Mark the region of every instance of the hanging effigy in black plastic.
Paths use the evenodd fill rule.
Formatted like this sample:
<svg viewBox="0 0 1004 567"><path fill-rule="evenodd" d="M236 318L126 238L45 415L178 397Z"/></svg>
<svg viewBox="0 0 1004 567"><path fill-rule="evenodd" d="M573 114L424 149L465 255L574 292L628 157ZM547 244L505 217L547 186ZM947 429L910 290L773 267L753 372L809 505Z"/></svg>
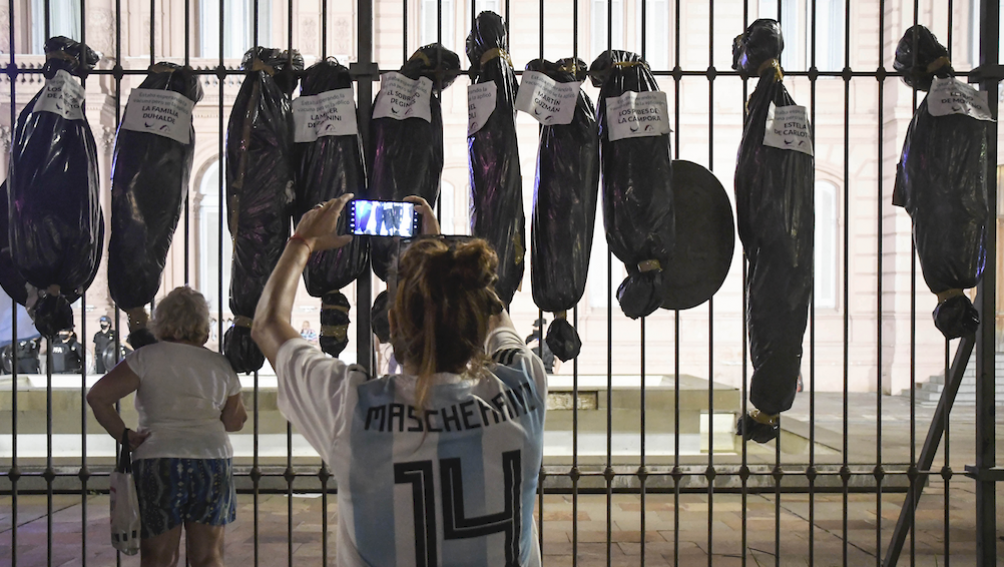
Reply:
<svg viewBox="0 0 1004 567"><path fill-rule="evenodd" d="M191 68L162 61L150 67L148 76L130 95L115 140L112 169L111 230L108 263L109 291L117 306L127 312L130 330L129 342L135 349L155 340L144 325L148 317L143 307L151 302L159 289L167 255L186 199L194 155L195 135L192 119L193 107L204 96L198 77Z"/></svg>
<svg viewBox="0 0 1004 567"><path fill-rule="evenodd" d="M597 106L597 121L599 125L604 229L610 250L624 263L629 276L619 286L617 296L622 312L633 319L649 315L663 304L663 274L674 244L674 202L670 148L668 107L665 93L661 92L648 66L639 55L627 51L609 50L600 55L590 66L589 75L593 85L600 88Z"/></svg>
<svg viewBox="0 0 1004 567"><path fill-rule="evenodd" d="M566 319L566 311L572 309L582 297L585 289L594 232L599 178L599 138L593 103L580 87L588 69L582 60L565 59L554 62L538 59L527 64L517 95L516 107L538 120L541 124L531 230L531 277L533 298L538 308L555 314L545 339L549 349L562 361L569 361L580 353L581 341L576 331Z"/></svg>
<svg viewBox="0 0 1004 567"><path fill-rule="evenodd" d="M979 314L963 290L976 287L982 276L986 260L986 228L990 213L987 198L988 121L993 120L985 92L981 92L956 78L946 49L926 27L917 25L907 30L897 46L894 65L909 86L929 93L919 105L909 126L897 170L892 204L905 208L913 220L913 237L925 281L939 301L932 315L935 325L947 339L953 339L974 333L979 325Z"/></svg>
<svg viewBox="0 0 1004 567"><path fill-rule="evenodd" d="M295 130L295 162L296 195L293 214L294 223L316 205L352 192L358 198L367 198L367 186L363 147L357 124L350 70L331 57L309 67L302 78L300 96L292 102ZM308 294L322 299L319 345L323 351L333 356L340 354L348 344L349 301L340 290L354 281L366 270L369 248L367 239L355 238L343 248L316 253L311 256L302 275ZM339 232L345 233L345 222L343 218L338 225Z"/></svg>
<svg viewBox="0 0 1004 567"><path fill-rule="evenodd" d="M104 223L99 201L100 183L95 142L84 113L85 91L75 77L85 76L99 60L99 55L82 44L61 35L45 41L46 60L43 70L46 85L24 108L18 118L13 138L7 187L10 213L8 231L11 259L20 277L32 287L37 301L25 294L26 303L33 304L33 319L39 332L48 338L73 326L73 314L70 306L91 284L96 274L103 250ZM19 278L4 277L9 284Z"/></svg>
<svg viewBox="0 0 1004 567"><path fill-rule="evenodd" d="M263 289L283 250L289 235L294 196L293 121L289 97L298 85L295 72L303 69L303 57L275 49L256 47L245 53L241 66L247 73L235 100L227 128L226 153L226 181L229 231L233 240L233 256L230 291L230 307L234 317L234 326L227 330L224 339L224 352L236 372L253 372L264 364L264 356L250 337L252 318Z"/></svg>
<svg viewBox="0 0 1004 567"><path fill-rule="evenodd" d="M739 418L736 434L763 443L778 436L778 415L790 408L795 398L802 356L802 346L812 289L814 221L813 207L814 163L811 128L805 107L796 105L784 85L779 60L784 47L780 26L775 20L761 19L752 23L744 34L736 38L733 48L733 67L746 76L760 78L747 104L748 112L738 153L735 181L738 230L749 265L746 287L749 300L747 314L751 359L754 369L749 390L749 400L755 408Z"/></svg>
<svg viewBox="0 0 1004 567"><path fill-rule="evenodd" d="M370 167L369 184L369 199L389 201L399 201L408 196L415 195L421 196L435 209L439 196L444 157L441 93L452 84L460 72L460 60L458 55L439 44L430 44L417 50L398 71L381 75L381 89L374 102L371 121L367 163ZM374 238L370 241L373 272L385 282L397 247L392 238Z"/></svg>
<svg viewBox="0 0 1004 567"><path fill-rule="evenodd" d="M473 83L468 90L468 145L471 197L471 235L485 239L495 250L499 258L496 292L505 305L509 305L522 280L526 252L525 221L522 197L522 184L515 124L515 102L517 91L517 80L508 52L507 32L502 17L487 10L478 15L466 42L466 51L470 64L470 73Z"/></svg>

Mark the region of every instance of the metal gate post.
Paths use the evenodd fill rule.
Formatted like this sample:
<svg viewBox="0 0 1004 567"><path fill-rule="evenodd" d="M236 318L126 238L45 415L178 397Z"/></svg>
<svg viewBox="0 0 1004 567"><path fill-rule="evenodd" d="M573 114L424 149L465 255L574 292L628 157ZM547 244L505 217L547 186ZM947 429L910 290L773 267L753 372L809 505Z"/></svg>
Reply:
<svg viewBox="0 0 1004 567"><path fill-rule="evenodd" d="M350 66L353 77L357 82L357 121L365 152L369 145L369 131L373 93L373 81L379 78L378 66L373 62L373 33L374 27L373 0L357 0L357 61ZM373 362L374 354L372 343L371 316L372 286L372 273L368 266L357 281L356 293L357 317L357 363L363 366L371 374L377 371Z"/></svg>
<svg viewBox="0 0 1004 567"><path fill-rule="evenodd" d="M1002 479L1001 471L995 468L995 367L996 237L996 223L994 218L988 216L986 232L986 265L982 279L978 287L978 304L981 320L976 343L976 422L975 467L966 467L967 475L976 480L976 521L977 567L995 566L997 552L995 482ZM999 71L999 16L1000 8L998 0L981 0L980 9L980 89L991 94L988 98L991 114L997 116L999 73L987 70ZM997 167L997 122L988 122L988 144L987 199L991 211L996 211L997 203L996 171Z"/></svg>

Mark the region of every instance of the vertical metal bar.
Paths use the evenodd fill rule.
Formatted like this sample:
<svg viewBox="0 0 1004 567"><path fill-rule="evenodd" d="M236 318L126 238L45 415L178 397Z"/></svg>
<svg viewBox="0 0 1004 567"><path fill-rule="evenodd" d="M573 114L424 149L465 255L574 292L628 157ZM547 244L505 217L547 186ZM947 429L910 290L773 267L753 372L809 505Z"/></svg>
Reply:
<svg viewBox="0 0 1004 567"><path fill-rule="evenodd" d="M708 441L709 445L708 456L708 465L706 476L708 483L707 489L708 495L708 522L707 526L708 542L708 566L712 567L714 546L713 536L714 516L714 503L715 499L714 482L716 475L714 464L714 315L714 297L708 300ZM709 35L708 68L707 72L709 94L708 99L708 169L714 172L714 116L715 70L714 66L715 26L715 5L714 0L709 0Z"/></svg>
<svg viewBox="0 0 1004 567"><path fill-rule="evenodd" d="M674 517L673 528L673 567L680 567L680 516L679 512L682 472L680 466L680 377L681 369L680 356L681 352L680 339L680 311L674 309L674 454L672 474L673 482L673 513ZM682 0L675 0L674 67L674 121L676 128L673 143L674 159L680 159L680 144L682 127L681 122L681 106L680 102L681 92L681 4Z"/></svg>
<svg viewBox="0 0 1004 567"><path fill-rule="evenodd" d="M18 563L18 484L21 474L18 464L17 456L18 452L18 417L19 413L18 400L18 362L17 349L13 347L12 365L11 434L11 449L12 453L11 466L7 474L11 484L11 566L16 567ZM16 132L17 117L16 82L18 71L15 55L16 50L15 39L15 0L8 0L8 7L9 19L8 25L9 41L9 61L6 71L10 84L10 122L13 132ZM12 316L12 334L15 341L17 336L17 318L16 310ZM14 140L12 132L12 144Z"/></svg>
<svg viewBox="0 0 1004 567"><path fill-rule="evenodd" d="M329 0L321 0L321 59L323 60L327 58L327 46L328 24L329 15L328 14L328 6Z"/></svg>
<svg viewBox="0 0 1004 567"><path fill-rule="evenodd" d="M408 60L409 56L409 52L408 31L409 27L408 16L408 10L409 0L402 0L402 22L403 26L402 43L402 64ZM421 14L418 15L421 19Z"/></svg>
<svg viewBox="0 0 1004 567"><path fill-rule="evenodd" d="M810 297L809 322L809 421L809 464L806 470L809 497L808 516L808 566L814 567L815 537L815 489L816 473L815 460L816 456L815 447L815 372L816 352L815 348L816 324L816 304L815 285L816 279L815 262L813 262L813 291ZM812 126L810 133L813 148L816 147L817 116L816 111L818 69L817 65L818 21L818 11L817 0L811 0L810 25L811 34L809 75L810 85L810 122ZM811 196L813 204L813 227L819 221L815 216L815 187L813 187ZM813 257L817 252L818 242L814 241Z"/></svg>
<svg viewBox="0 0 1004 567"><path fill-rule="evenodd" d="M121 21L122 17L121 0L115 0L115 64L114 68L115 90L114 94L115 104L115 125L117 129L121 121L122 103L122 80L123 76L122 55L122 28ZM115 357L118 362L121 355L121 312L116 304L115 309ZM121 566L121 553L116 552L116 566ZM117 401L115 405L116 411L120 411L121 403ZM118 454L119 446L118 440L116 440L116 454Z"/></svg>
<svg viewBox="0 0 1004 567"><path fill-rule="evenodd" d="M356 302L359 311L357 325L357 362L371 372L375 370L372 363L373 355L370 309L372 293L372 279L371 270L366 269L357 281ZM358 35L357 54L358 65L365 70L373 64L373 0L357 0L358 15L357 30ZM357 115L360 135L363 140L363 147L368 147L371 108L373 97L373 82L378 76L367 74L357 77L358 104Z"/></svg>
<svg viewBox="0 0 1004 567"><path fill-rule="evenodd" d="M943 528L944 546L944 561L945 567L950 567L950 507L950 483L952 474L950 464L950 413L946 411L943 417L944 447L943 455L944 462L941 473L944 484L944 524ZM944 357L944 374L947 383L950 367L950 344L946 338ZM911 528L915 529L915 518L913 518ZM911 516L915 508L911 505ZM910 554L913 558L913 548Z"/></svg>
<svg viewBox="0 0 1004 567"><path fill-rule="evenodd" d="M995 332L997 261L996 213L986 223L985 251L987 264L977 292L981 324L977 332L976 351L976 453L975 457L976 483L976 499L977 567L996 566L996 492L994 480L988 474L995 465L996 440L995 435ZM999 66L999 27L1000 5L997 0L980 0L980 67ZM998 126L996 122L987 122L987 201L991 210L996 211L997 199L996 173L998 149ZM980 84L981 90L992 93L988 97L991 114L997 117L998 103L998 80L986 77Z"/></svg>
<svg viewBox="0 0 1004 567"><path fill-rule="evenodd" d="M570 473L572 488L572 567L578 567L578 515L579 485L580 473L578 467L579 406L578 402L579 396L578 386L579 382L579 365L578 356L573 359L572 410L572 465ZM579 53L578 46L579 20L579 0L573 0L573 30L572 53L573 61L577 61ZM576 305L573 309L573 326L576 332L579 332L578 309ZM589 228L595 231L595 227Z"/></svg>
<svg viewBox="0 0 1004 567"><path fill-rule="evenodd" d="M606 557L607 566L611 565L612 559L612 502L614 471L612 465L612 408L613 404L612 393L612 378L613 366L612 353L613 345L612 315L614 307L614 300L612 271L613 259L612 253L608 246L607 257L607 305L607 417L606 428L606 466L604 472L606 487ZM613 6L612 0L607 0L607 50L612 49L612 38L613 28L612 24Z"/></svg>
<svg viewBox="0 0 1004 567"><path fill-rule="evenodd" d="M843 137L843 194L844 200L843 269L843 395L842 432L843 436L841 477L842 483L842 501L843 507L841 533L842 537L842 553L843 565L848 563L848 517L850 472L849 463L849 347L849 309L850 280L849 275L850 210L849 125L850 69L849 46L845 41L844 88ZM845 1L845 14L850 14L850 0ZM845 21L845 39L849 25L849 21Z"/></svg>
<svg viewBox="0 0 1004 567"><path fill-rule="evenodd" d="M44 20L44 37L43 41L47 40L51 35L51 9L50 0L45 0L43 4Z"/></svg>
<svg viewBox="0 0 1004 567"><path fill-rule="evenodd" d="M287 555L289 567L293 566L293 485L296 475L292 466L292 427L288 420L286 426L287 465L284 475L287 485ZM294 72L293 65L293 0L287 0L287 64L289 69ZM285 96L292 99L292 91Z"/></svg>
<svg viewBox="0 0 1004 567"><path fill-rule="evenodd" d="M155 42L156 4L156 0L150 0L150 23L149 32L150 64L151 66L155 64Z"/></svg>
<svg viewBox="0 0 1004 567"><path fill-rule="evenodd" d="M882 317L883 303L883 213L883 141L884 113L882 107L884 82L878 81L878 112L879 120L877 136L877 169L878 190L876 208L877 223L876 244L877 268L876 277L876 331L877 335L876 352L876 463L874 470L876 485L876 525L875 529L876 549L875 559L877 567L882 567L882 528L883 524L882 501L884 474L882 445L883 437L883 321ZM845 29L845 39L844 43L846 66L850 68L850 14L849 3L844 17ZM883 20L880 13L879 42L879 57L880 65L884 58L884 30L881 24ZM910 412L913 417L915 405L911 405ZM911 442L911 453L915 444ZM911 379L911 389L915 381Z"/></svg>

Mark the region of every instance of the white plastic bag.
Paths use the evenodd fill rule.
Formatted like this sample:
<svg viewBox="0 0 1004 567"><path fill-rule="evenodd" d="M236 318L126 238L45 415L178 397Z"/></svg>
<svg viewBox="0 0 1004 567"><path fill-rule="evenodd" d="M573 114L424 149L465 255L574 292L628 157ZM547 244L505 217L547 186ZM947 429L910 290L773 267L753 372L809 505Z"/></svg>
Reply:
<svg viewBox="0 0 1004 567"><path fill-rule="evenodd" d="M138 553L140 548L140 529L141 525L138 500L132 473L131 460L129 452L128 428L123 433L121 450L115 471L110 474L110 503L111 537L113 547L126 555L134 555Z"/></svg>

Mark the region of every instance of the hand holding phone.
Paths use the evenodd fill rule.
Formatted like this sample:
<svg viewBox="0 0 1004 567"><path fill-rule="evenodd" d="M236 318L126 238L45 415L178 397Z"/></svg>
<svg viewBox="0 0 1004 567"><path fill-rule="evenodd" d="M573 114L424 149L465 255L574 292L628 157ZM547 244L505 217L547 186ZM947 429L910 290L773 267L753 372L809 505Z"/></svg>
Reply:
<svg viewBox="0 0 1004 567"><path fill-rule="evenodd" d="M398 201L384 201L354 200L349 203L349 232L356 235L409 238L420 234L420 217L414 203Z"/></svg>
<svg viewBox="0 0 1004 567"><path fill-rule="evenodd" d="M348 235L337 235L337 228L341 213L346 204L354 195L350 193L317 205L302 216L295 229L295 234L302 238L314 252L339 248L349 243L352 237Z"/></svg>

